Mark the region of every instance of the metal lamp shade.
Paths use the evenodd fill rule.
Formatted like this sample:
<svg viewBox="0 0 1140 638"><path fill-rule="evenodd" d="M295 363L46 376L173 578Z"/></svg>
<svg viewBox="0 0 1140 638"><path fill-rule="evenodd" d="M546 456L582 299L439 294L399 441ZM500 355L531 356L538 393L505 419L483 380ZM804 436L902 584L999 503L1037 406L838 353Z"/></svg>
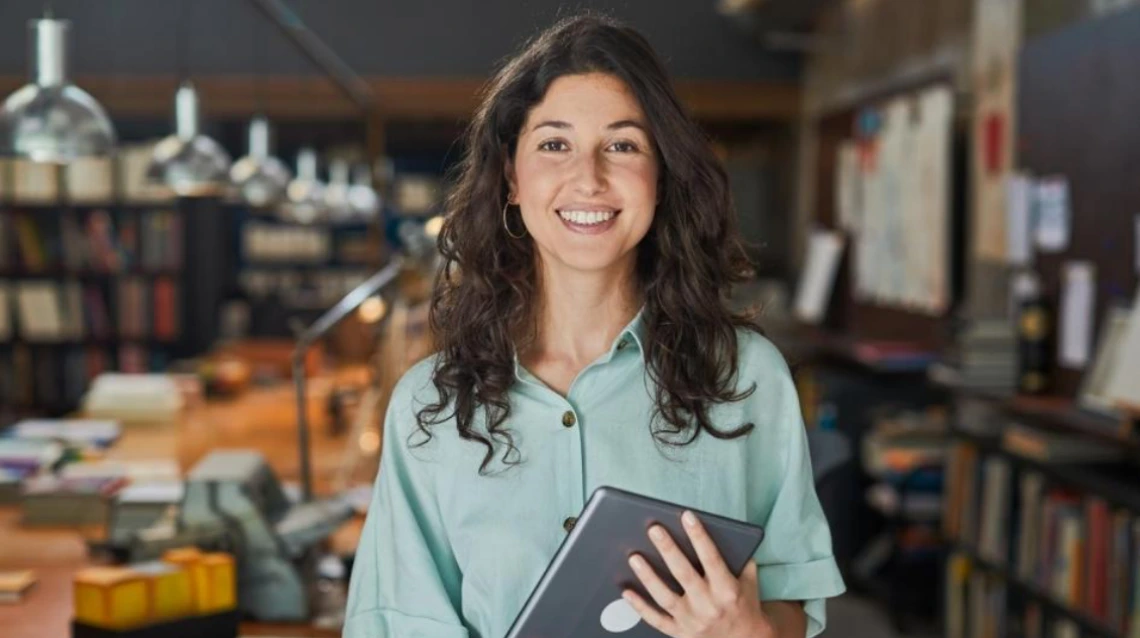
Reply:
<svg viewBox="0 0 1140 638"><path fill-rule="evenodd" d="M318 169L318 160L316 152L310 148L304 148L298 153L297 164L297 176L289 184L286 191L287 203L285 210L292 221L303 223L311 223L316 221L326 214L325 201L325 186L320 181L317 173Z"/></svg>
<svg viewBox="0 0 1140 638"><path fill-rule="evenodd" d="M278 159L270 155L270 125L266 118L259 116L252 119L249 126L249 151L247 155L236 162L230 170L230 179L246 203L256 208L268 208L278 204L286 197L286 191L292 176L290 170Z"/></svg>
<svg viewBox="0 0 1140 638"><path fill-rule="evenodd" d="M156 145L147 173L148 180L166 185L179 197L201 197L221 195L228 185L228 175L231 164L230 156L216 141L199 133L197 93L191 83L185 81L177 91L175 101L176 133L165 138Z"/></svg>
<svg viewBox="0 0 1140 638"><path fill-rule="evenodd" d="M68 22L63 20L43 19L30 21L29 27L34 45L31 68L32 81L9 96L0 109L0 154L22 157L38 162L65 163L80 157L109 155L115 147L116 138L113 126L102 106L90 95L67 80L66 70Z"/></svg>

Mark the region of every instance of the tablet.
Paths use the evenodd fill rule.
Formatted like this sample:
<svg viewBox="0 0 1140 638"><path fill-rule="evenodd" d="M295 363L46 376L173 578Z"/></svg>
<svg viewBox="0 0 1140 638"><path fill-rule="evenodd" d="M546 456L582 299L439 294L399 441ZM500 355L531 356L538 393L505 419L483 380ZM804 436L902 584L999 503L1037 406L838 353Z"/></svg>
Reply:
<svg viewBox="0 0 1140 638"><path fill-rule="evenodd" d="M765 535L761 527L609 487L600 487L592 494L575 526L559 548L515 620L505 638L660 638L662 634L643 621L621 596L623 589L631 588L653 603L628 564L631 553L640 553L674 591L682 591L646 534L655 522L666 528L688 558L700 572L699 562L681 522L681 514L687 509L693 511L703 523L733 573L739 575Z"/></svg>

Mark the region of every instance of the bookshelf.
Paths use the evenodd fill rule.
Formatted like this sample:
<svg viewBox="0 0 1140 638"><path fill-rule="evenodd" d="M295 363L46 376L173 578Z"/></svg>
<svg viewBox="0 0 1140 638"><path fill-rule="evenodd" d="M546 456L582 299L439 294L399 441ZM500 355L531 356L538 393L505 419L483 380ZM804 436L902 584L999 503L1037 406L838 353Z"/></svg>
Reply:
<svg viewBox="0 0 1140 638"><path fill-rule="evenodd" d="M231 272L203 273L203 262L228 262L218 255L217 226L225 220L218 201L167 199L137 192L149 146L127 147L116 160L88 160L64 167L41 167L17 160L0 163L0 426L24 416L57 416L76 410L91 379L105 371L142 372L163 370L176 359L201 352L213 342L220 289ZM201 254L213 255L209 260L195 257ZM197 325L209 313L205 325Z"/></svg>
<svg viewBox="0 0 1140 638"><path fill-rule="evenodd" d="M950 462L950 475L943 530L949 541L950 557L947 564L947 638L988 634L1034 637L1051 635L1126 638L1140 629L1140 607L1136 606L1140 582L1140 448L1133 439L1098 437L1105 458L1065 459L1064 437L1048 444L1048 455L1028 455L999 434L1004 428L991 428L992 435L966 420L979 418L973 410L971 416L959 419L953 433L956 443ZM1046 443L1053 436L1090 438L1080 415L1067 422L1060 415L1019 411L1016 400L987 403L998 422L1014 417L1020 425L1036 429Z"/></svg>
<svg viewBox="0 0 1140 638"><path fill-rule="evenodd" d="M294 335L282 331L289 318L299 318L306 323L332 305L351 289L368 278L383 263L384 243L379 223L325 221L303 224L242 211L235 216L235 240L237 247L237 288L250 303L260 308L271 307L271 318L260 312L250 326L251 337L290 337Z"/></svg>

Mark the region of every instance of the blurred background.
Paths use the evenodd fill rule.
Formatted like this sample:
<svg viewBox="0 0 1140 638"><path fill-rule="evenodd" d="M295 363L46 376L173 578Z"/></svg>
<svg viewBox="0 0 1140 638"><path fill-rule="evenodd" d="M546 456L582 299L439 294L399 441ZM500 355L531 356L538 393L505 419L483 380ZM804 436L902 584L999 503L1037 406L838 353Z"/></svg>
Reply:
<svg viewBox="0 0 1140 638"><path fill-rule="evenodd" d="M495 64L558 17L592 7L630 22L660 51L688 110L703 126L728 170L736 211L758 274L734 294L740 307L760 307L762 325L792 364L808 430L817 484L849 592L829 605L829 636L1070 637L1140 637L1140 316L1132 310L1140 264L1140 2L1117 0L620 0L609 2L277 0L9 0L0 5L0 305L0 633L9 638L77 636L336 636L342 622L346 585L379 457L383 414L394 380L432 349L426 319L447 171L463 154L459 137Z"/></svg>

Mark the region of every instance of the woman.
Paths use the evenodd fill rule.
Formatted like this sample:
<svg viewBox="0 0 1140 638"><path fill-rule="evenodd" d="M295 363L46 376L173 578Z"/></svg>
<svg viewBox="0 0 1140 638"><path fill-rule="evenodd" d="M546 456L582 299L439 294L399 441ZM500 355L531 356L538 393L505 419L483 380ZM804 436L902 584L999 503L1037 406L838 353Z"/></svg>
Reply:
<svg viewBox="0 0 1140 638"><path fill-rule="evenodd" d="M609 485L766 526L767 537L739 579L730 573L698 523L687 528L701 556L701 573L680 554L672 538L649 534L685 592L674 593L636 556L631 564L654 601L627 592L627 602L650 624L673 638L786 638L816 635L825 624L823 599L843 592L831 551L829 531L815 495L796 393L783 358L746 318L733 314L725 303L730 287L750 273L734 224L726 177L696 125L685 115L658 59L641 35L608 19L586 16L566 19L538 37L496 75L473 119L439 243L444 262L432 301L431 321L439 352L411 369L393 391L386 419L381 468L353 571L345 634L350 637L503 637L594 488Z"/></svg>

